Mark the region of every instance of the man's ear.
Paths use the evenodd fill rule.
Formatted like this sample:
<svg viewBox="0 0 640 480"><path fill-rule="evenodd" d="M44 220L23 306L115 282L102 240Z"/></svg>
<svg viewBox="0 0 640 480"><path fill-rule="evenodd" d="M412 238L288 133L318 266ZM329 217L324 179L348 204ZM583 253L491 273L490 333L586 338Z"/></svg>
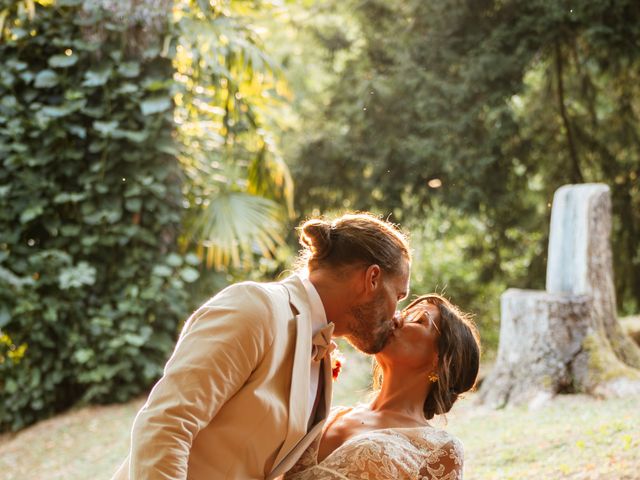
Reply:
<svg viewBox="0 0 640 480"><path fill-rule="evenodd" d="M382 272L380 267L376 264L372 264L366 269L365 274L365 291L370 292L377 290L381 284L382 280Z"/></svg>

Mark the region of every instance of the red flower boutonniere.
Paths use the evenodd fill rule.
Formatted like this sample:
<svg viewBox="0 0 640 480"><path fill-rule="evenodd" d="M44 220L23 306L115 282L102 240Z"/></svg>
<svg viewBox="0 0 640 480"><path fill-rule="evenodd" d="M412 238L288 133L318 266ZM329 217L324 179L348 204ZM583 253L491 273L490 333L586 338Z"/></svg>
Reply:
<svg viewBox="0 0 640 480"><path fill-rule="evenodd" d="M340 352L337 347L332 349L330 356L331 357L331 361L332 375L333 381L336 381L338 377L345 362L345 358L341 352Z"/></svg>

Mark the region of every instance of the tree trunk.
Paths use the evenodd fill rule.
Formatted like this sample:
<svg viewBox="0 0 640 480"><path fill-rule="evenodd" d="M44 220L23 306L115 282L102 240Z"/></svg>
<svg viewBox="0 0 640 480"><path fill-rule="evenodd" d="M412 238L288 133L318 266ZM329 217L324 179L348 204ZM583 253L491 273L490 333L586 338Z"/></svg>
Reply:
<svg viewBox="0 0 640 480"><path fill-rule="evenodd" d="M606 185L586 184L561 187L555 194L551 222L546 291L506 290L501 299L501 319L500 342L496 364L481 386L480 397L483 402L498 407L511 403L521 403L548 398L558 393L585 392L601 396L621 395L640 391L640 349L623 330L616 316L616 304L610 243L611 211L609 189Z"/></svg>

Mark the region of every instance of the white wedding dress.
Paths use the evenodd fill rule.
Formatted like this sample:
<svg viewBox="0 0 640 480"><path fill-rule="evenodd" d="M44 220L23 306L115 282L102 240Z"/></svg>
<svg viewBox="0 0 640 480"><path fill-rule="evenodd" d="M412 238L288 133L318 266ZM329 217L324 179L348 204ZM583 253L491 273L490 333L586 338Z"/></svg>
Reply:
<svg viewBox="0 0 640 480"><path fill-rule="evenodd" d="M296 464L285 476L284 480L461 480L463 472L463 449L460 441L445 431L430 427L396 428L381 429L353 436L318 464L317 459L320 437L315 440L303 454ZM351 409L340 408L332 409L328 424L338 415Z"/></svg>

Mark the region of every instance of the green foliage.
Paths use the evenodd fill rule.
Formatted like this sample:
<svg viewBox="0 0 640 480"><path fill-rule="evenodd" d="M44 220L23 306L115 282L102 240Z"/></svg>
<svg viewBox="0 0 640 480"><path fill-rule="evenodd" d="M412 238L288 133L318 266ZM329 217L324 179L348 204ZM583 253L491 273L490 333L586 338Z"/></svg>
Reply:
<svg viewBox="0 0 640 480"><path fill-rule="evenodd" d="M233 275L204 270L200 259L219 268L255 266L250 276L256 279L271 272L282 260L281 228L292 207L292 180L271 138L264 111L281 100L277 92L284 88L273 64L263 52L257 36L246 21L256 10L236 3L162 0L127 2L104 0L28 0L0 4L0 53L3 63L0 75L0 329L0 429L18 429L75 403L123 401L147 389L157 378L174 344L178 326L192 308L234 279Z"/></svg>
<svg viewBox="0 0 640 480"><path fill-rule="evenodd" d="M0 50L0 208L0 429L16 430L78 402L124 401L148 388L161 372L161 368L174 343L178 323L187 311L186 285L199 277L197 256L177 254L176 240L182 218L182 176L174 152L171 79L173 72L171 60L163 55L162 31L148 30L146 42L134 42L141 50L131 49L130 26L98 8L83 10L81 2L68 0L45 6L38 5L33 15L18 2L7 8Z"/></svg>
<svg viewBox="0 0 640 480"><path fill-rule="evenodd" d="M185 224L185 243L196 242L208 266L219 268L229 265L247 270L254 266L256 257L274 257L284 242L281 233L283 225L292 213L293 186L288 169L277 150L267 120L267 110L279 104L284 86L277 73L277 66L264 52L259 38L249 23L258 8L249 8L241 2L224 1L211 6L206 2L183 0L178 2L177 25L178 42L175 63L178 92L176 114L181 150L179 157L190 185L184 196L190 207Z"/></svg>
<svg viewBox="0 0 640 480"><path fill-rule="evenodd" d="M330 54L325 68L337 71L334 83L305 118L297 140L298 152L292 171L298 188L307 194L297 197L302 213L330 209L372 209L396 219L410 230L437 213L437 205L447 205L455 218L482 223L483 234L473 244L458 250L478 273L465 279L461 270L459 288L448 290L455 301L464 292L477 292L469 302L477 306L483 297L473 282L492 283L496 295L503 286L541 288L544 284L549 211L553 192L563 184L575 182L602 182L611 186L614 209L613 245L618 299L623 310L635 310L640 303L640 161L639 81L640 63L640 7L632 1L555 3L543 1L471 2L462 0L434 1L370 1L349 3L355 24L343 29L347 43L328 42L338 37L333 27L319 31L318 42ZM434 257L431 270L436 277L448 274ZM453 233L445 240L456 245L459 234ZM335 55L336 45L346 53Z"/></svg>
<svg viewBox="0 0 640 480"><path fill-rule="evenodd" d="M521 137L527 141L528 150L524 160L529 163L549 199L556 187L564 183L599 182L610 185L614 217L612 238L615 277L619 308L623 314L637 312L640 306L640 52L637 47L640 43L640 6L635 2L619 0L610 4L595 2L581 2L572 6L571 10L556 12L558 25L554 35L547 39L543 55L533 59L524 75L522 93L513 97L511 107L521 128Z"/></svg>

